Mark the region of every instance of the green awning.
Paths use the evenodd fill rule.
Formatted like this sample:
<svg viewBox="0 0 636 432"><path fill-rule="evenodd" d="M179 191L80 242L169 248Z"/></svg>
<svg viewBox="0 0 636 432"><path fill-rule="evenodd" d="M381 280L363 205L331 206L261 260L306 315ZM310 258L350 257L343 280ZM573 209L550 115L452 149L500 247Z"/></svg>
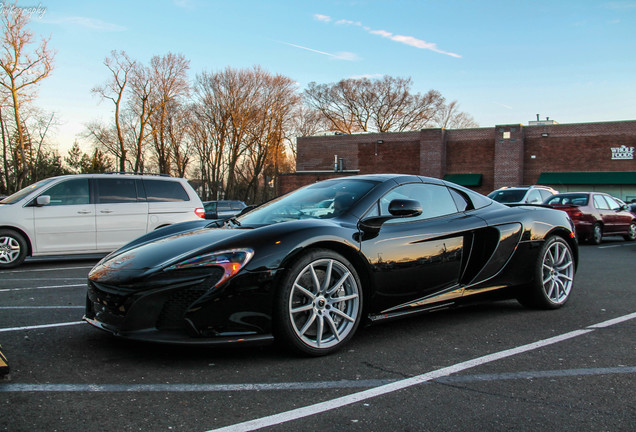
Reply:
<svg viewBox="0 0 636 432"><path fill-rule="evenodd" d="M632 185L636 184L636 171L632 172L545 172L541 174L537 182L538 184L549 185Z"/></svg>
<svg viewBox="0 0 636 432"><path fill-rule="evenodd" d="M444 180L458 184L462 186L481 186L482 182L483 174L448 174L444 176Z"/></svg>

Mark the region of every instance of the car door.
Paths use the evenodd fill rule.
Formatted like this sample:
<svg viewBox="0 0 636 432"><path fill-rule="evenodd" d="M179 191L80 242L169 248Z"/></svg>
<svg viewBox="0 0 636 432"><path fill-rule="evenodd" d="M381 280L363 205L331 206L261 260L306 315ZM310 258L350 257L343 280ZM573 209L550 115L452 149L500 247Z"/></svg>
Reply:
<svg viewBox="0 0 636 432"><path fill-rule="evenodd" d="M615 200L611 196L604 195L603 197L607 202L609 207L612 214L611 216L613 228L613 232L624 232L628 231L628 229L634 217L627 211L622 209L622 205Z"/></svg>
<svg viewBox="0 0 636 432"><path fill-rule="evenodd" d="M33 210L35 237L35 254L47 253L90 252L96 250L95 219L95 205L90 202L89 178L70 178L62 181L45 190L40 196L49 195L50 203L44 206L34 206Z"/></svg>
<svg viewBox="0 0 636 432"><path fill-rule="evenodd" d="M95 178L96 226L96 248L101 251L109 251L114 250L141 235L147 233L148 215L148 203L143 199L138 199L137 183L134 178L122 176L114 176L110 178Z"/></svg>
<svg viewBox="0 0 636 432"><path fill-rule="evenodd" d="M616 223L615 212L611 210L608 203L601 194L593 194L593 204L595 209L596 209L603 224L603 234L610 234L616 231Z"/></svg>
<svg viewBox="0 0 636 432"><path fill-rule="evenodd" d="M448 189L442 185L419 183L410 183L396 187L381 198L369 216L377 214L381 216L388 215L388 205L394 199L411 199L419 202L423 211L420 216L402 219L395 219L385 222L377 234L361 241L361 250L370 261L375 292L373 300L375 309L389 312L414 306L416 302L437 293L458 289L466 236L472 230L485 226L485 221L458 211L457 207ZM459 289L457 296L462 295Z"/></svg>

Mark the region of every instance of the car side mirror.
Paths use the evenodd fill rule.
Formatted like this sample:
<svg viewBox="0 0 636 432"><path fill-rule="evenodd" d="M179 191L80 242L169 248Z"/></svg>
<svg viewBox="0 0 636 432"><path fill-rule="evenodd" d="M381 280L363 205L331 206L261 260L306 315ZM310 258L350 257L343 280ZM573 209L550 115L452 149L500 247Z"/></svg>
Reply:
<svg viewBox="0 0 636 432"><path fill-rule="evenodd" d="M386 221L398 218L406 218L418 216L422 214L422 206L418 201L405 199L395 199L390 202L388 210L389 210L390 216L377 216L366 219L359 222L359 228L366 233L373 235L377 235L381 227Z"/></svg>
<svg viewBox="0 0 636 432"><path fill-rule="evenodd" d="M48 195L41 195L36 198L36 205L39 206L45 206L50 204L50 196Z"/></svg>

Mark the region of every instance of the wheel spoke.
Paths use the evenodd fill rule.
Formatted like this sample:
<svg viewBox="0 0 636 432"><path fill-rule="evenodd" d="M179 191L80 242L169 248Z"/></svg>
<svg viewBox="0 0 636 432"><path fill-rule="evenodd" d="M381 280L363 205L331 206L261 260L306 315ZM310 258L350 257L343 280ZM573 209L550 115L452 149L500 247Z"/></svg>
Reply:
<svg viewBox="0 0 636 432"><path fill-rule="evenodd" d="M321 285L318 277L314 267L312 264L310 267L310 271L311 275L314 285L316 288L316 293L320 293L320 289Z"/></svg>
<svg viewBox="0 0 636 432"><path fill-rule="evenodd" d="M327 291L326 291L325 295L329 296L340 289L343 285L346 280L351 276L351 273L347 271L332 288Z"/></svg>
<svg viewBox="0 0 636 432"><path fill-rule="evenodd" d="M313 304L312 303L308 303L308 304L301 306L297 308L292 309L291 312L292 314L296 314L302 312L303 312L314 309L313 308Z"/></svg>
<svg viewBox="0 0 636 432"><path fill-rule="evenodd" d="M322 337L323 337L324 325L324 320L322 316L318 315L317 318L317 326L316 341L316 345L319 349L321 347Z"/></svg>
<svg viewBox="0 0 636 432"><path fill-rule="evenodd" d="M340 335L337 328L335 323L329 314L328 314L324 316L325 321L326 320L328 325L337 341L340 341Z"/></svg>
<svg viewBox="0 0 636 432"><path fill-rule="evenodd" d="M309 328L313 323L315 320L317 315L316 314L312 312L312 314L310 317L299 332L299 333L301 336L305 334Z"/></svg>
<svg viewBox="0 0 636 432"><path fill-rule="evenodd" d="M339 309L335 308L334 308L330 311L333 313L341 317L350 322L354 322L354 318L348 315L344 312Z"/></svg>
<svg viewBox="0 0 636 432"><path fill-rule="evenodd" d="M312 300L314 300L316 296L315 295L315 294L311 292L297 283L294 286L295 289L311 299Z"/></svg>
<svg viewBox="0 0 636 432"><path fill-rule="evenodd" d="M358 294L354 294L356 293L349 295L340 297L336 297L332 298L332 303L339 303L351 300L357 298L358 298Z"/></svg>
<svg viewBox="0 0 636 432"><path fill-rule="evenodd" d="M325 271L325 277L322 284L319 292L323 293L327 291L328 288L331 281L331 275L333 264L333 260L329 260L327 267Z"/></svg>

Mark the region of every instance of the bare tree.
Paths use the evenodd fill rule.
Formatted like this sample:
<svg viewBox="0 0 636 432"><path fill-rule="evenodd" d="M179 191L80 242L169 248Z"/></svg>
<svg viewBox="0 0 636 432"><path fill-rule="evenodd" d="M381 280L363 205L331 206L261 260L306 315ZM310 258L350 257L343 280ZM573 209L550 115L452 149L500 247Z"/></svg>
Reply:
<svg viewBox="0 0 636 432"><path fill-rule="evenodd" d="M364 132L399 132L420 129L431 125L436 114L443 104L444 99L439 92L432 90L424 94L411 92L412 82L410 78L397 78L385 76L380 79L373 80L365 78L343 80L337 83L327 84L310 83L305 92L305 101L311 107L319 111L332 130L345 133Z"/></svg>
<svg viewBox="0 0 636 432"><path fill-rule="evenodd" d="M151 59L150 66L150 71L153 90L150 94L151 99L150 104L153 111L150 121L152 128L152 141L160 173L170 174L172 160L174 156L174 150L170 145L168 126L171 112L176 112L178 106L184 103L183 99L189 95L189 83L187 77L187 72L189 68L189 61L181 54L168 53L164 56L156 56Z"/></svg>
<svg viewBox="0 0 636 432"><path fill-rule="evenodd" d="M457 101L453 101L448 104L446 104L437 112L436 121L439 127L449 129L472 128L479 127L478 123L467 113L459 111L459 105Z"/></svg>
<svg viewBox="0 0 636 432"><path fill-rule="evenodd" d="M22 117L22 111L24 107L35 95L35 88L53 69L54 52L48 49L48 40L42 39L39 45L33 47L34 35L27 27L29 16L20 8L15 5L11 7L4 7L0 13L2 48L0 52L0 68L2 73L0 77L0 84L4 91L8 93L15 123L15 138L18 145L18 156L17 187L22 186L29 173L29 168L26 163L28 140Z"/></svg>
<svg viewBox="0 0 636 432"><path fill-rule="evenodd" d="M119 169L122 173L126 171L127 149L121 118L122 114L123 102L126 88L129 83L130 77L135 67L136 62L130 59L124 51L120 51L112 50L110 57L106 57L104 64L110 71L111 77L107 83L94 87L91 91L99 96L103 99L110 100L114 105L115 109L114 113L115 133L116 143L109 144L107 148L112 148L114 144L119 147L115 153L119 163Z"/></svg>
<svg viewBox="0 0 636 432"><path fill-rule="evenodd" d="M195 88L196 102L196 121L199 125L195 130L198 137L195 142L198 154L205 159L209 170L202 166L201 173L208 176L209 189L213 191L223 188L227 197L244 199L248 201L260 200L263 195L263 186L267 181L265 173L273 179L278 171L277 164L281 162L285 140L289 138L292 115L299 101L294 82L287 77L269 74L258 67L238 70L228 68L218 73L204 73L197 76Z"/></svg>

